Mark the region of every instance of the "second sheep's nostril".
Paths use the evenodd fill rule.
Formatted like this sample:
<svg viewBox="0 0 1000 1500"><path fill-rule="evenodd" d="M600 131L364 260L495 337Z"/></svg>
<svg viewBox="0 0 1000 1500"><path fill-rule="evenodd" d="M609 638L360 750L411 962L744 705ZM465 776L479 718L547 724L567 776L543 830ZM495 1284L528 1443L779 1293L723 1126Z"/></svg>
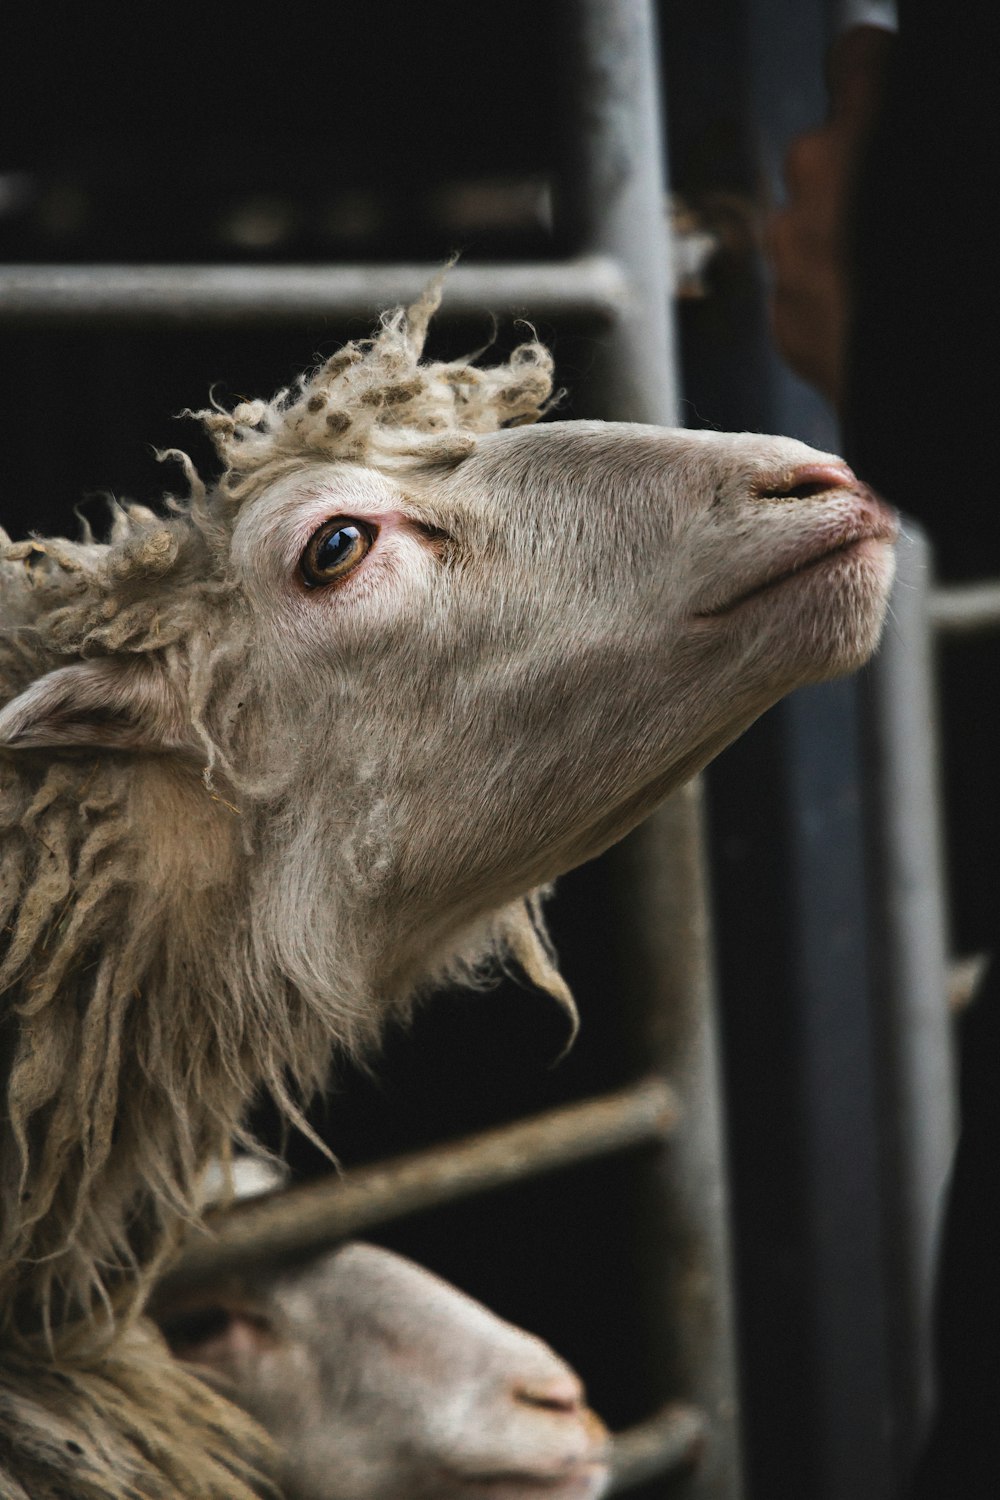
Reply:
<svg viewBox="0 0 1000 1500"><path fill-rule="evenodd" d="M514 1399L521 1404L545 1410L570 1414L577 1414L584 1407L584 1391L582 1385L569 1370L563 1374L542 1380L526 1382L515 1386L513 1390Z"/></svg>
<svg viewBox="0 0 1000 1500"><path fill-rule="evenodd" d="M763 476L753 483L751 493L755 499L773 501L791 501L816 497L834 490L854 487L858 482L854 473L845 463L810 463L793 467L778 474Z"/></svg>

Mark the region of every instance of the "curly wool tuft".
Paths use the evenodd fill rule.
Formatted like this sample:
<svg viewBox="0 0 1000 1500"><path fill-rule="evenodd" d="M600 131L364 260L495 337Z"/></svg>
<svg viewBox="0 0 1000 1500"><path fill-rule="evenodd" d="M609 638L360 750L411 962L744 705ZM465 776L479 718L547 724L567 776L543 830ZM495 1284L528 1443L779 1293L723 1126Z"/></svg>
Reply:
<svg viewBox="0 0 1000 1500"><path fill-rule="evenodd" d="M350 460L390 471L419 463L458 463L473 449L476 434L537 421L552 398L552 358L545 346L533 340L516 347L507 363L481 368L464 359L448 362L424 362L422 358L429 322L440 303L443 278L438 278L409 309L384 314L378 333L369 340L348 343L313 373L268 401L242 401L231 412L215 407L189 414L203 422L225 466L219 487L231 500L240 501L304 459Z"/></svg>

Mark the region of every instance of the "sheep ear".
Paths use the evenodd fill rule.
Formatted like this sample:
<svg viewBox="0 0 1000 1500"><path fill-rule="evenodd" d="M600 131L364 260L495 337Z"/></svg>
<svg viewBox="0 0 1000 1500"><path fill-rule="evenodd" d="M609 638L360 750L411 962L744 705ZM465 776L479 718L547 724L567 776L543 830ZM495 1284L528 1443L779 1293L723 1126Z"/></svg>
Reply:
<svg viewBox="0 0 1000 1500"><path fill-rule="evenodd" d="M57 669L40 678L0 711L0 746L11 749L62 748L164 751L189 747L192 741L181 701L161 664L146 657L127 661L108 657Z"/></svg>

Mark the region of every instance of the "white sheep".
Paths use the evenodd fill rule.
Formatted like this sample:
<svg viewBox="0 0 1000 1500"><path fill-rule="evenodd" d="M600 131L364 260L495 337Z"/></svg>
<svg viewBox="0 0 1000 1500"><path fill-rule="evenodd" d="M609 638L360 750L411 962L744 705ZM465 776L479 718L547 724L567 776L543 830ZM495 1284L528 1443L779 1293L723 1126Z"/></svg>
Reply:
<svg viewBox="0 0 1000 1500"><path fill-rule="evenodd" d="M533 342L491 369L420 361L436 290L274 400L203 413L225 467L210 493L184 459L191 493L164 516L119 506L109 544L47 540L6 545L2 567L0 759L0 1017L7 1055L0 1137L0 1460L36 1500L66 1487L44 1428L72 1431L74 1495L244 1497L257 1459L247 1428L195 1392L133 1317L196 1201L200 1170L239 1130L251 1095L267 1086L291 1116L324 1079L332 1048L362 1053L417 994L447 980L478 978L505 955L572 1008L542 931L539 894L556 875L607 848L792 686L854 669L875 646L891 574L892 518L839 462L787 439L595 423L530 424L550 398L550 358Z"/></svg>
<svg viewBox="0 0 1000 1500"><path fill-rule="evenodd" d="M284 1500L477 1500L487 1485L494 1500L534 1500L542 1486L551 1500L598 1500L610 1478L608 1433L587 1404L578 1376L541 1341L493 1315L479 1303L410 1261L382 1248L355 1242L282 1268L259 1267L171 1296L158 1288L152 1314L174 1353L256 1418L276 1443L276 1468ZM203 1184L206 1204L269 1194L285 1185L287 1174L277 1163L239 1154L230 1166L211 1166Z"/></svg>
<svg viewBox="0 0 1000 1500"><path fill-rule="evenodd" d="M405 1258L368 1244L353 1243L281 1272L261 1271L191 1295L156 1314L176 1355L202 1369L218 1388L253 1415L275 1440L282 1495L291 1500L476 1500L487 1487L494 1500L528 1500L543 1491L552 1500L597 1500L608 1480L608 1434L586 1405L580 1379L547 1346Z"/></svg>

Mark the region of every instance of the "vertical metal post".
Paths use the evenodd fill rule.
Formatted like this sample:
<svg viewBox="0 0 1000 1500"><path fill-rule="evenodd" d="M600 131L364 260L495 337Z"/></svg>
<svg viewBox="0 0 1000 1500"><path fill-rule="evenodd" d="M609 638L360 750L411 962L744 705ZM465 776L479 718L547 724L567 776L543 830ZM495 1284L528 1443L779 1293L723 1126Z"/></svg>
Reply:
<svg viewBox="0 0 1000 1500"><path fill-rule="evenodd" d="M741 1484L724 1149L710 958L700 789L690 786L672 799L615 855L631 988L628 1002L648 1052L681 1095L683 1117L670 1148L652 1165L647 1204L648 1303L657 1319L666 1393L698 1403L709 1414L710 1430L704 1456L684 1479L672 1478L670 1493L710 1500L739 1500ZM668 242L664 211L665 181L657 41L652 5L645 0L577 0L570 6L575 48L574 171L575 209L582 250L612 255L624 269L629 293L613 329L596 347L591 389L603 418L676 425L678 405Z"/></svg>
<svg viewBox="0 0 1000 1500"><path fill-rule="evenodd" d="M665 1385L661 1395L695 1402L708 1416L708 1436L699 1462L684 1478L672 1477L669 1494L691 1500L738 1500L743 1493L738 1381L735 1352L728 1196L703 831L701 783L696 781L677 793L615 853L621 891L620 930L630 949L626 973L632 989L625 995L648 1056L671 1081L683 1109L673 1140L652 1166L643 1205L645 1299L655 1320Z"/></svg>
<svg viewBox="0 0 1000 1500"><path fill-rule="evenodd" d="M567 186L568 207L580 251L611 256L625 272L627 288L624 304L610 333L595 344L589 386L604 418L674 425L677 421L676 356L671 310L672 275L664 209L665 179L655 20L650 0L570 0L565 10L571 25L573 107L571 137L566 143L571 165Z"/></svg>
<svg viewBox="0 0 1000 1500"><path fill-rule="evenodd" d="M941 1203L955 1138L956 1121L953 1035L947 1002L946 924L939 794L932 627L930 618L931 556L928 540L909 521L897 547L897 576L885 638L866 684L865 705L871 739L874 783L873 852L876 987L884 1037L887 1156L886 1200L892 1205L891 1277L895 1292L892 1348L897 1362L901 1462L905 1469L912 1460L931 1408L930 1306Z"/></svg>

